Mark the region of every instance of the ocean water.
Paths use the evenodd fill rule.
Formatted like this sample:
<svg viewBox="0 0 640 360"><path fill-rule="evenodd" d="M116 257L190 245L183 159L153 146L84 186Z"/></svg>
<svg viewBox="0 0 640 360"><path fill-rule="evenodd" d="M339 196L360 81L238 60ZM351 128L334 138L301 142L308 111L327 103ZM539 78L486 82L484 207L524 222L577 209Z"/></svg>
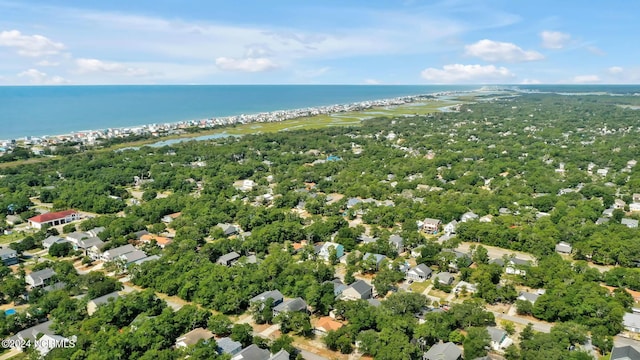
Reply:
<svg viewBox="0 0 640 360"><path fill-rule="evenodd" d="M175 122L290 109L338 104L448 91L471 91L480 86L404 86L314 85L212 85L206 86L16 86L0 87L0 139L16 139L24 137L66 134L78 131L137 126L147 124Z"/></svg>

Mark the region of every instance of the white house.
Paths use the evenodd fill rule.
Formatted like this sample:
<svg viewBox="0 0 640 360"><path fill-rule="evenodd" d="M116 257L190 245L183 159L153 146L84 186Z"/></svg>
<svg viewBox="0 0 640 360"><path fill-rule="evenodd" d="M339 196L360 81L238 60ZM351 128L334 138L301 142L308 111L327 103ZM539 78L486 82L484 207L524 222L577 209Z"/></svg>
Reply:
<svg viewBox="0 0 640 360"><path fill-rule="evenodd" d="M414 281L419 282L423 282L431 277L433 272L429 267L424 264L420 264L410 269L407 273L407 278Z"/></svg>

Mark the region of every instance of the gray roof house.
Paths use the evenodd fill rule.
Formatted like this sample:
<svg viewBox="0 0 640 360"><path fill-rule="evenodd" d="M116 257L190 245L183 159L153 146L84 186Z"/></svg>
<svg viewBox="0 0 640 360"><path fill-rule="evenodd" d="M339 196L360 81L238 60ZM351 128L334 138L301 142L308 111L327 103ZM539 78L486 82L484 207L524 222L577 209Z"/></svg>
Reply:
<svg viewBox="0 0 640 360"><path fill-rule="evenodd" d="M128 267L130 264L138 262L143 259L147 257L147 254L143 251L139 250L135 250L131 252L129 252L124 254L119 257L124 263L125 267Z"/></svg>
<svg viewBox="0 0 640 360"><path fill-rule="evenodd" d="M623 317L623 325L625 329L631 332L636 333L640 333L640 314L634 313L625 313Z"/></svg>
<svg viewBox="0 0 640 360"><path fill-rule="evenodd" d="M105 227L96 227L86 232L92 237L96 237L105 230Z"/></svg>
<svg viewBox="0 0 640 360"><path fill-rule="evenodd" d="M175 346L177 348L186 347L191 346L197 344L201 340L207 341L215 336L211 331L200 327L190 331L187 333L176 339Z"/></svg>
<svg viewBox="0 0 640 360"><path fill-rule="evenodd" d="M571 254L572 252L572 248L571 244L564 242L559 242L555 247L555 251L559 253L567 254Z"/></svg>
<svg viewBox="0 0 640 360"><path fill-rule="evenodd" d="M232 360L269 360L270 356L269 350L261 349L257 345L253 344L243 349L238 353L232 357Z"/></svg>
<svg viewBox="0 0 640 360"><path fill-rule="evenodd" d="M398 254L404 252L404 239L400 236L396 234L394 234L389 237L389 242L393 248L397 251Z"/></svg>
<svg viewBox="0 0 640 360"><path fill-rule="evenodd" d="M423 356L423 360L458 360L462 359L462 352L455 344L451 342L441 343L433 345Z"/></svg>
<svg viewBox="0 0 640 360"><path fill-rule="evenodd" d="M286 360L290 359L290 354L285 350L283 349L277 353L270 356L269 360Z"/></svg>
<svg viewBox="0 0 640 360"><path fill-rule="evenodd" d="M340 295L342 299L347 300L369 299L373 297L373 287L364 281L362 280L358 280L352 284L347 287Z"/></svg>
<svg viewBox="0 0 640 360"><path fill-rule="evenodd" d="M380 254L366 253L365 253L362 259L365 261L369 260L372 258L374 259L376 264L376 268L379 268L382 261L386 259L386 256Z"/></svg>
<svg viewBox="0 0 640 360"><path fill-rule="evenodd" d="M235 225L227 223L220 223L216 225L216 226L223 230L224 235L227 236L233 235L239 233L239 229Z"/></svg>
<svg viewBox="0 0 640 360"><path fill-rule="evenodd" d="M411 269L407 272L407 278L413 280L413 281L422 282L430 278L433 272L427 265L423 264L419 264Z"/></svg>
<svg viewBox="0 0 640 360"><path fill-rule="evenodd" d="M116 300L119 296L118 292L116 291L111 293L110 293L94 299L90 300L87 304L87 312L90 316L97 311L97 308L101 305L108 303L110 299Z"/></svg>
<svg viewBox="0 0 640 360"><path fill-rule="evenodd" d="M217 350L219 354L227 354L234 355L238 353L242 350L242 343L235 341L228 337L224 337L216 340L217 346Z"/></svg>
<svg viewBox="0 0 640 360"><path fill-rule="evenodd" d="M274 316L278 315L279 313L286 312L307 312L307 303L301 298L296 298L294 299L286 300L279 304L273 308L273 312Z"/></svg>
<svg viewBox="0 0 640 360"><path fill-rule="evenodd" d="M41 270L33 272L25 276L25 282L33 288L39 287L43 287L47 285L51 282L51 278L57 274L50 268L46 268Z"/></svg>
<svg viewBox="0 0 640 360"><path fill-rule="evenodd" d="M487 330L490 336L491 340L490 344L493 349L497 351L498 350L503 349L507 347L514 342L509 338L507 333L503 330L495 327L487 327Z"/></svg>
<svg viewBox="0 0 640 360"><path fill-rule="evenodd" d="M114 248L104 251L101 255L101 259L104 261L110 261L114 260L118 258L122 255L131 252L135 251L136 249L133 245L129 244L126 245Z"/></svg>
<svg viewBox="0 0 640 360"><path fill-rule="evenodd" d="M453 284L454 279L454 275L448 272L441 272L437 274L436 273L435 277L440 284L449 285Z"/></svg>
<svg viewBox="0 0 640 360"><path fill-rule="evenodd" d="M273 299L273 305L275 306L283 302L283 297L282 293L278 290L269 290L271 291L266 291L254 297L249 300L250 303L260 302L264 302L269 298Z"/></svg>
<svg viewBox="0 0 640 360"><path fill-rule="evenodd" d="M634 219L626 218L621 219L621 225L625 225L629 228L638 228L638 225L639 221Z"/></svg>
<svg viewBox="0 0 640 360"><path fill-rule="evenodd" d="M48 249L54 244L58 243L67 242L68 241L64 239L57 236L50 236L48 237L42 241L42 245L44 249Z"/></svg>
<svg viewBox="0 0 640 360"><path fill-rule="evenodd" d="M75 232L68 234L66 237L67 240L75 244L77 244L80 240L91 237L86 233L84 232Z"/></svg>
<svg viewBox="0 0 640 360"><path fill-rule="evenodd" d="M535 303L537 299L540 295L532 293L526 292L520 292L519 297L518 295L517 300L523 300L531 302L533 304Z"/></svg>
<svg viewBox="0 0 640 360"><path fill-rule="evenodd" d="M611 352L610 360L640 360L640 352L635 348L631 346L627 345L628 346L618 347L614 346Z"/></svg>
<svg viewBox="0 0 640 360"><path fill-rule="evenodd" d="M9 248L0 248L0 259L6 267L7 266L18 264L19 260L17 251Z"/></svg>
<svg viewBox="0 0 640 360"><path fill-rule="evenodd" d="M465 222L477 219L480 217L478 215L470 211L465 213L461 216L461 222Z"/></svg>
<svg viewBox="0 0 640 360"><path fill-rule="evenodd" d="M240 257L240 256L237 252L233 251L233 252L228 253L219 257L216 262L218 264L226 266L229 266L236 262Z"/></svg>
<svg viewBox="0 0 640 360"><path fill-rule="evenodd" d="M33 341L41 334L50 335L54 335L54 332L50 328L53 323L52 321L47 321L21 331L8 339L13 340L12 344L20 345L21 344L15 340L26 341L31 340L33 345ZM22 350L22 347L16 347L17 350Z"/></svg>

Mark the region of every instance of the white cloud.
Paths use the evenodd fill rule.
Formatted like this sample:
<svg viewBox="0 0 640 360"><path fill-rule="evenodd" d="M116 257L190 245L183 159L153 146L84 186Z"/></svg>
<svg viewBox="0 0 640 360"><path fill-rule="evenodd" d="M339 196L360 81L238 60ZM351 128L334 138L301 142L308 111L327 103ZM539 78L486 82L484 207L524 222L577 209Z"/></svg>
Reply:
<svg viewBox="0 0 640 360"><path fill-rule="evenodd" d="M625 70L621 67L617 66L614 66L607 69L608 73L613 74L619 74L623 72Z"/></svg>
<svg viewBox="0 0 640 360"><path fill-rule="evenodd" d="M368 85L377 85L381 84L381 82L375 79L365 79L364 83Z"/></svg>
<svg viewBox="0 0 640 360"><path fill-rule="evenodd" d="M595 83L600 82L600 77L597 75L578 75L573 78L573 83L583 84L588 83Z"/></svg>
<svg viewBox="0 0 640 360"><path fill-rule="evenodd" d="M59 76L51 76L41 71L31 68L16 75L21 78L26 78L31 84L44 85L55 85L68 83L68 81L63 78Z"/></svg>
<svg viewBox="0 0 640 360"><path fill-rule="evenodd" d="M476 65L451 64L444 65L442 69L432 68L428 68L422 71L421 75L423 79L436 83L500 83L513 79L515 75L504 67L497 67L493 65Z"/></svg>
<svg viewBox="0 0 640 360"><path fill-rule="evenodd" d="M19 30L1 31L0 34L0 46L15 48L19 55L30 57L38 57L48 55L56 55L66 47L61 43L55 42L41 35L23 35Z"/></svg>
<svg viewBox="0 0 640 360"><path fill-rule="evenodd" d="M524 50L518 46L512 43L495 41L487 39L483 39L473 44L465 46L465 55L477 57L486 61L492 61L521 62L542 60L544 57L541 53L531 50Z"/></svg>
<svg viewBox="0 0 640 360"><path fill-rule="evenodd" d="M562 49L568 44L571 39L571 35L569 34L556 31L543 31L540 35L542 39L542 46L546 48L553 49Z"/></svg>
<svg viewBox="0 0 640 360"><path fill-rule="evenodd" d="M271 70L275 69L279 66L271 60L267 58L238 58L218 57L215 62L218 68L222 70L228 71L251 72L262 72Z"/></svg>
<svg viewBox="0 0 640 360"><path fill-rule="evenodd" d="M147 70L139 68L129 67L123 64L115 62L108 62L95 59L80 58L76 59L77 71L82 74L91 73L116 73L131 76L143 76L150 74Z"/></svg>
<svg viewBox="0 0 640 360"><path fill-rule="evenodd" d="M536 79L528 79L526 78L521 81L521 84L526 85L530 85L541 84L541 81L540 81Z"/></svg>
<svg viewBox="0 0 640 360"><path fill-rule="evenodd" d="M60 64L59 62L55 62L47 60L43 60L38 62L35 64L39 66L52 67L59 66Z"/></svg>
<svg viewBox="0 0 640 360"><path fill-rule="evenodd" d="M606 55L606 52L595 46L586 46L586 50L591 53L595 55L602 56Z"/></svg>

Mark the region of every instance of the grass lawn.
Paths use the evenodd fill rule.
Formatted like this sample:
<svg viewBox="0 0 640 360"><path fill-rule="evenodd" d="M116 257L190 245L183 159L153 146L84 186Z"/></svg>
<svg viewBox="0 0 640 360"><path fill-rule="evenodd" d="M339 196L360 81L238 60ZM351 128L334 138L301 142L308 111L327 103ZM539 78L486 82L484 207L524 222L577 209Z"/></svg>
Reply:
<svg viewBox="0 0 640 360"><path fill-rule="evenodd" d="M431 283L430 281L426 281L424 282L414 282L408 287L410 288L412 292L420 294L422 294Z"/></svg>
<svg viewBox="0 0 640 360"><path fill-rule="evenodd" d="M22 233L16 232L13 233L8 235L0 235L0 244L8 244L20 240L26 236Z"/></svg>

